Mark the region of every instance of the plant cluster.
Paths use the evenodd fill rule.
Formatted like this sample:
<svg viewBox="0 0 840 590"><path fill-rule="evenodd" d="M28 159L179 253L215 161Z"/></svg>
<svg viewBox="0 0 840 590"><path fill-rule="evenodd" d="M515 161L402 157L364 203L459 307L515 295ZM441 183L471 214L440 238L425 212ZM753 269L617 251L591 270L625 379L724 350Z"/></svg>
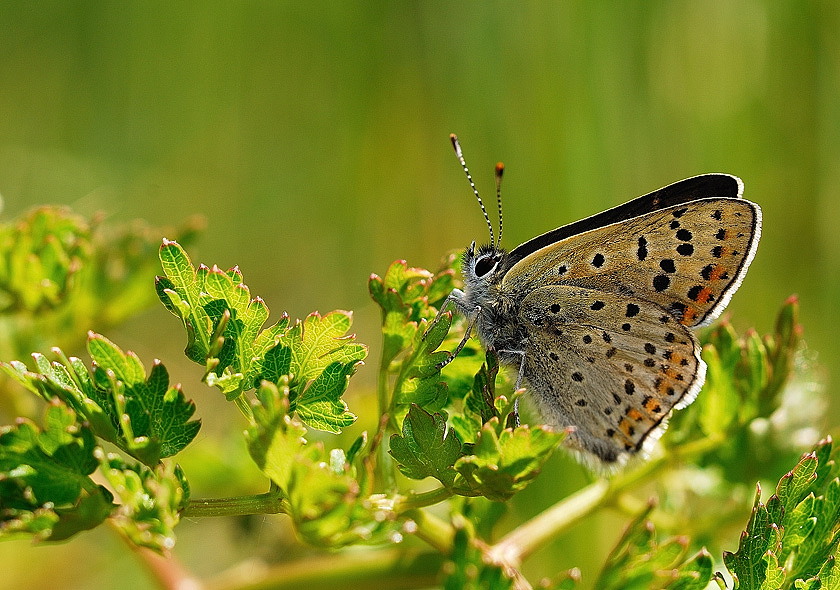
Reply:
<svg viewBox="0 0 840 590"><path fill-rule="evenodd" d="M43 400L40 420L25 416L0 429L0 538L58 542L107 522L133 544L169 557L180 518L280 512L290 519L301 541L336 553L303 576L280 569L266 572L262 587L416 587L519 589L534 587L526 576L528 557L575 524L601 509L628 513L629 526L594 582L598 589L840 589L840 571L835 566L840 526L840 467L834 442L813 436L814 420L802 408L818 409L820 398L803 376L797 300L785 302L772 334L738 333L725 321L703 335L708 380L696 403L676 415L653 456L608 478L600 478L500 535L505 503L535 480L566 435L538 423L519 425L516 393L499 368L497 357L470 341L455 361L439 368L463 335L464 322L438 310L457 282L457 259L451 255L437 273L411 267L399 260L368 282L371 297L381 311L382 343L377 375L378 427L343 446L324 443L357 420L343 397L368 349L349 333L353 315L341 310L293 321L285 315L268 327L269 306L250 292L238 268L195 267L179 242L164 240L157 253L163 273L152 286L147 281L149 241L125 237L97 242L84 222L64 211L43 208L13 225L0 228L0 319L15 344L4 353L0 393L12 399L26 390ZM36 353L28 365L18 360L21 346L54 332L58 341L82 322L108 327L148 301L135 295L144 284L178 320L186 333L185 355L204 369L203 380L240 410L249 455L265 476L267 492L255 496L205 499L190 497L189 476L175 461L200 431L194 405L157 360L150 367L99 333L87 332L89 364L54 347L52 357ZM545 588L581 588L580 571L570 570L538 583ZM757 489L751 511L738 498L745 485L779 480L768 499ZM746 523L740 539L721 539L718 532L735 522ZM738 549L715 555L702 545ZM811 435L811 452L794 443ZM657 496L658 505L640 499L640 494Z"/></svg>

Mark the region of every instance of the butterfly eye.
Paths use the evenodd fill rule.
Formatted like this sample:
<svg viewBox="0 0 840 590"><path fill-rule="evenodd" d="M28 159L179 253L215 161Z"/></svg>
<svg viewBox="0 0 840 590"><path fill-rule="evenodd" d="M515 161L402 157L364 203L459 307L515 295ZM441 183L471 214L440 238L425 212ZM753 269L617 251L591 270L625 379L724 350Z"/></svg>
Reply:
<svg viewBox="0 0 840 590"><path fill-rule="evenodd" d="M498 261L497 257L488 255L480 258L476 261L474 271L476 276L480 278L491 272L495 267Z"/></svg>

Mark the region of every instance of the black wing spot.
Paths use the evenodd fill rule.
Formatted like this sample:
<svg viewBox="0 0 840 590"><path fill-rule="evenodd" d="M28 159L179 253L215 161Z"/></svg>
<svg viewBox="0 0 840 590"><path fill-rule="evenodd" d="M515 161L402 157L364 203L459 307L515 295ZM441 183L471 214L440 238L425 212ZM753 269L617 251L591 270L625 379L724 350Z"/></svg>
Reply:
<svg viewBox="0 0 840 590"><path fill-rule="evenodd" d="M638 241L637 258L641 261L645 260L648 254L647 244L647 240L643 237L639 237Z"/></svg>
<svg viewBox="0 0 840 590"><path fill-rule="evenodd" d="M659 265L662 270L667 273L676 273L676 268L675 263L673 259L664 259L660 261Z"/></svg>
<svg viewBox="0 0 840 590"><path fill-rule="evenodd" d="M670 285L671 281L668 276L663 274L664 275L657 275L653 280L652 284L655 291L660 292L665 291Z"/></svg>
<svg viewBox="0 0 840 590"><path fill-rule="evenodd" d="M594 257L591 264L595 267L598 268L602 267L605 261L605 257L601 253L597 253Z"/></svg>
<svg viewBox="0 0 840 590"><path fill-rule="evenodd" d="M689 243L684 243L677 246L676 250L680 255L685 256L689 256L693 255L694 251L694 246Z"/></svg>

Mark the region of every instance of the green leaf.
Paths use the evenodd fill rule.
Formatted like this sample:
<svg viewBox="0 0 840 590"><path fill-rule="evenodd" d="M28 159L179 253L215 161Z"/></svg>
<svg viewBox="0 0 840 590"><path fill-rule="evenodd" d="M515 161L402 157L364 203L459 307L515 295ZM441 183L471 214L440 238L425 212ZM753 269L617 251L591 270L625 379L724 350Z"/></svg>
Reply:
<svg viewBox="0 0 840 590"><path fill-rule="evenodd" d="M355 363L343 364L339 362L333 362L325 368L317 378L310 383L295 406L296 413L303 423L311 427L320 430L335 433L339 433L344 428L352 424L356 418L348 409L346 404L341 398L347 387L350 377L355 370Z"/></svg>
<svg viewBox="0 0 840 590"><path fill-rule="evenodd" d="M188 504L189 492L184 476L179 467L172 463L160 464L151 469L145 465L125 463L118 455L100 453L101 468L112 489L116 491L119 506L112 514L111 521L133 544L164 553L173 548L175 543L174 529L179 521L179 511Z"/></svg>
<svg viewBox="0 0 840 590"><path fill-rule="evenodd" d="M446 427L446 417L438 413L430 414L417 405L412 405L403 421L402 434L395 434L391 436L389 452L398 463L399 470L408 477L415 479L422 479L428 477L435 477L449 489L454 485L457 473L453 467L456 461L462 454L462 443L453 430Z"/></svg>
<svg viewBox="0 0 840 590"><path fill-rule="evenodd" d="M94 455L95 439L89 428L79 424L73 411L56 400L46 408L43 430L27 419L20 418L15 425L0 428L0 537L30 536L37 540L59 541L96 526L108 517L113 508L111 494L104 488L94 483L90 476L98 465Z"/></svg>
<svg viewBox="0 0 840 590"><path fill-rule="evenodd" d="M429 411L440 410L448 398L448 385L441 380L439 365L447 360L449 355L448 351L437 351L446 337L452 322L452 316L447 312L438 316L427 328L424 322L415 333L410 352L403 361L394 388L394 404L407 409L409 405L415 404Z"/></svg>
<svg viewBox="0 0 840 590"><path fill-rule="evenodd" d="M393 520L376 516L374 512L387 515L387 510L362 496L354 466L347 460L348 453L334 449L328 453L321 444L310 444L304 437L306 430L301 422L289 414L289 386L284 385L280 388L265 380L257 393L257 403L253 406L254 423L246 432L249 450L258 467L267 475L283 494L285 510L292 519L299 534L306 541L320 547L337 547L364 542L381 542L398 526Z"/></svg>
<svg viewBox="0 0 840 590"><path fill-rule="evenodd" d="M600 590L652 590L656 589L681 590L704 590L713 578L713 561L709 553L703 549L687 560L688 540L684 537L677 537L659 541L653 524L649 519L653 506L652 505L629 524L623 536L608 557L595 585Z"/></svg>
<svg viewBox="0 0 840 590"><path fill-rule="evenodd" d="M831 439L826 439L811 453L804 455L793 469L780 479L774 495L763 505L757 493L751 517L743 534L737 553L724 553L724 562L735 580L735 588L770 590L783 587L816 588L822 571L830 578L833 567L830 563L840 544L840 481L835 451Z"/></svg>
<svg viewBox="0 0 840 590"><path fill-rule="evenodd" d="M522 489L538 475L542 466L565 436L565 432L556 432L541 426L536 427L522 426L513 429L507 428L498 433L499 422L496 417L483 426L476 441L469 454L459 458L455 464L455 469L462 475L465 488L474 494L480 494L491 500L504 501Z"/></svg>
<svg viewBox="0 0 840 590"><path fill-rule="evenodd" d="M205 380L209 385L217 387L231 400L256 387L264 380L277 384L287 376L293 411L310 427L336 433L356 420L342 399L349 378L367 354L367 348L347 333L352 323L352 313L338 310L322 316L316 313L291 325L285 313L273 326L262 329L269 316L269 309L259 297L252 298L237 267L224 272L217 267L201 266L196 270L185 251L175 242L164 241L159 255L166 276L158 278L158 294L164 305L182 320L187 332L186 356L206 367Z"/></svg>
<svg viewBox="0 0 840 590"><path fill-rule="evenodd" d="M383 332L383 364L386 368L396 356L410 345L414 338L421 320L430 317L425 311L429 306L428 294L434 275L427 270L408 267L405 261L399 260L391 264L383 279L376 275L371 275L368 284L370 295L381 308Z"/></svg>
<svg viewBox="0 0 840 590"><path fill-rule="evenodd" d="M0 363L0 367L26 388L48 400L59 398L88 422L95 435L115 445L147 465L154 466L163 458L175 455L194 439L200 428L200 422L191 418L195 410L193 402L187 400L179 386L170 387L168 373L160 362L156 361L147 378L145 367L133 352L126 353L105 337L91 332L88 336L88 351L94 362L90 370L77 358L66 358L60 350L54 350L61 360L50 362L42 355L33 355L39 371L30 371L21 362Z"/></svg>
<svg viewBox="0 0 840 590"><path fill-rule="evenodd" d="M256 380L265 380L277 384L282 376L291 375L289 385L292 409L307 426L335 433L354 422L356 417L350 412L341 397L345 391L350 377L368 353L365 346L354 342L354 336L345 335L353 321L350 312L335 311L323 316L312 314L274 337L269 347L264 347L264 357L255 362Z"/></svg>
<svg viewBox="0 0 840 590"><path fill-rule="evenodd" d="M514 588L514 581L506 575L502 567L488 562L482 553L474 544L466 528L458 526L455 533L452 552L449 563L445 564L443 571L448 572L443 584L444 590L510 590Z"/></svg>

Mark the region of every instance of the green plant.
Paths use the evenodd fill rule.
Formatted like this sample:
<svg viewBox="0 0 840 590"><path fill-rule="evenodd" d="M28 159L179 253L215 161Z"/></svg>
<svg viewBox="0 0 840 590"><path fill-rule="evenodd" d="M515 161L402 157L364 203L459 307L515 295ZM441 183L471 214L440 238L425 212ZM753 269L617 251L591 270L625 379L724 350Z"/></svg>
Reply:
<svg viewBox="0 0 840 590"><path fill-rule="evenodd" d="M218 389L241 412L249 454L266 478L265 494L211 499L190 498L188 476L174 460L196 436L200 423L190 419L195 408L158 361L151 369L100 334L88 333L87 348L92 366L54 349L55 361L36 353L33 368L14 360L1 364L7 376L47 402L40 422L25 418L0 430L0 535L6 538L30 537L45 542L62 540L107 521L132 543L167 556L179 518L282 513L290 518L301 541L334 552L328 560L314 560L302 569L282 567L264 573L259 588L367 587L529 588L522 566L535 551L597 510L626 512L631 523L594 583L597 588L798 588L840 588L840 572L834 567L840 523L840 476L834 444L826 438L805 455L790 440L793 432L813 424L797 422L785 409L803 404L802 395L818 395L800 387L798 303L792 298L782 307L774 333L761 337L752 331L740 337L726 321L704 335L708 380L697 402L675 416L655 455L609 478L600 478L500 535L498 526L508 501L535 480L565 435L535 423L518 426L511 417L517 397L494 357L471 342L442 372L437 365L459 341L465 323L437 310L458 279L454 255L435 273L395 262L382 277L371 275L368 288L382 315L382 344L377 376L378 427L344 446L323 443L356 421L342 396L368 349L349 334L352 315L342 310L294 321L285 316L267 328L268 306L250 293L239 270L193 265L179 243L165 240L158 253L163 270L155 288L162 305L179 318L187 334L186 356L204 368L204 382ZM725 526L748 519L741 492L757 480L775 480L786 471L769 500L757 494L742 540L719 538ZM29 255L53 276L69 275L73 256L31 247ZM32 280L16 288L28 307L60 306L67 289L51 288L36 297ZM561 572L540 587L577 588L580 572ZM703 545L739 547L717 562ZM13 240L0 243L5 259L24 256ZM640 491L658 496L658 507L639 498ZM401 543L414 536L423 543ZM105 453L103 441L116 450Z"/></svg>

